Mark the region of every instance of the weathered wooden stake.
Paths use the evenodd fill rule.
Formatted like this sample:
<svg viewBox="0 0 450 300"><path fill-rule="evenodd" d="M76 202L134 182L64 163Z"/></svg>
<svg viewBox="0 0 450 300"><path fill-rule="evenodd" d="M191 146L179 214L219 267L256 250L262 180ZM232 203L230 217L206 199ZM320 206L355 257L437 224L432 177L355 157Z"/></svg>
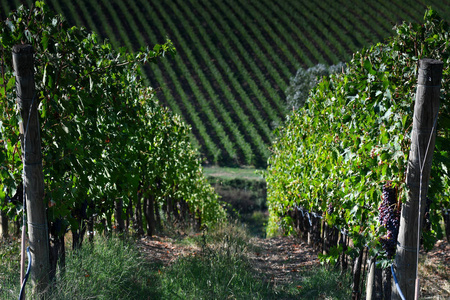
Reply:
<svg viewBox="0 0 450 300"><path fill-rule="evenodd" d="M389 266L388 268L384 268L382 271L382 285L383 299L391 299L392 291L392 278L391 269Z"/></svg>
<svg viewBox="0 0 450 300"><path fill-rule="evenodd" d="M419 285L416 281L417 262L418 257L417 248L419 242L418 237L421 231L421 224L417 221L423 216L426 200L431 169L433 151L434 151L436 128L436 120L439 108L439 96L443 65L441 61L429 59L422 59L419 63L419 69L417 90L414 110L413 127L411 138L411 147L409 157L406 177L407 197L406 201L402 206L399 233L395 263L397 270L397 276L401 290L407 300L415 298L415 286L418 290ZM394 285L392 289L392 299L400 299L400 295Z"/></svg>
<svg viewBox="0 0 450 300"><path fill-rule="evenodd" d="M357 300L361 299L361 295L359 287L360 285L361 271L363 256L364 249L360 249L360 253L359 254L356 258L354 262L352 276L352 281L353 279L352 286L352 300Z"/></svg>
<svg viewBox="0 0 450 300"><path fill-rule="evenodd" d="M443 215L444 222L445 228L446 238L449 243L450 241L450 209L443 209L442 213Z"/></svg>
<svg viewBox="0 0 450 300"><path fill-rule="evenodd" d="M382 269L377 267L376 264L376 258L372 258L369 262L369 269L366 286L366 299L369 300L379 300L383 299L382 294Z"/></svg>
<svg viewBox="0 0 450 300"><path fill-rule="evenodd" d="M9 234L8 221L8 219L5 211L1 210L0 211L0 238L7 238ZM5 196L4 203L2 204L6 204L7 200ZM1 198L0 200L1 202Z"/></svg>
<svg viewBox="0 0 450 300"><path fill-rule="evenodd" d="M26 202L26 212L29 242L32 261L30 276L34 294L41 294L47 289L49 282L49 249L48 232L45 206L43 201L44 189L41 148L40 131L38 112L38 98L35 94L34 73L33 49L31 45L15 45L12 50L13 62L16 78L17 102L21 111L24 131L24 143L22 144L24 183Z"/></svg>

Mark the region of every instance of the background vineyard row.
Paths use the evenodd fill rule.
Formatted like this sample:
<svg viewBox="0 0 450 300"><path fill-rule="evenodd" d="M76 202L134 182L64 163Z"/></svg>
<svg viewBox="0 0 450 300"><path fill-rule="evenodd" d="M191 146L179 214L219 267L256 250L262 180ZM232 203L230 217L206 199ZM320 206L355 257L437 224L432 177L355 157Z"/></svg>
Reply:
<svg viewBox="0 0 450 300"><path fill-rule="evenodd" d="M47 3L52 10L62 13L70 24L86 27L111 41L114 46L135 50L147 45L161 43L168 36L176 46L178 54L176 58L163 60L159 65L143 68L142 76L154 87L158 87L158 99L192 126L192 140L199 148L207 164L230 166L252 165L265 168L272 137L271 131L281 122L288 111L285 92L290 80L299 68L308 68L320 63L329 65L348 60L353 52L364 46L379 42L391 35L393 25L402 21L421 21L426 5L430 5L448 20L450 15L450 1L401 1L353 2L348 0L315 2L290 0L277 2L267 0L257 1L216 0L204 1L159 1L129 0L66 1L48 0ZM21 4L30 5L34 1L0 0L1 18L5 18L8 12Z"/></svg>

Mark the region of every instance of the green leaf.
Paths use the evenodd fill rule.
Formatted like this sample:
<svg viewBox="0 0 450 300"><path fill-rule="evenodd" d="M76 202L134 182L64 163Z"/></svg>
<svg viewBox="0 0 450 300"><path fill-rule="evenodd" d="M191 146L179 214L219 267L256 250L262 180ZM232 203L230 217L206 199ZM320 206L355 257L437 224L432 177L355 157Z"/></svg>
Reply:
<svg viewBox="0 0 450 300"><path fill-rule="evenodd" d="M10 92L9 91L14 87L15 87L15 77L11 77L8 81L6 87L6 91Z"/></svg>
<svg viewBox="0 0 450 300"><path fill-rule="evenodd" d="M43 31L43 35L41 41L41 42L43 49L43 51L46 51L48 47L48 44L50 39L50 35L46 30L44 33Z"/></svg>

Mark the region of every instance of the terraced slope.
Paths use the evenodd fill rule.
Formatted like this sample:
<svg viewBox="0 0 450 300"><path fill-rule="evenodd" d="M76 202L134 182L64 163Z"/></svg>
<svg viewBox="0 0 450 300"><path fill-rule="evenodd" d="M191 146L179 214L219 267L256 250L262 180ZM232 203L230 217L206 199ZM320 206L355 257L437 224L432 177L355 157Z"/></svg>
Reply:
<svg viewBox="0 0 450 300"><path fill-rule="evenodd" d="M393 25L402 21L420 21L428 4L445 17L450 16L450 0L417 1L391 0L370 1L330 0L319 1L295 0L278 1L262 0L209 0L173 1L151 0L84 0L70 1L46 0L50 8L63 14L70 23L88 28L96 32L103 38L109 39L116 48L122 46L132 50L162 42L168 37L173 41L179 53L175 58L166 59L160 65L143 68L143 75L152 87L158 87L158 98L191 125L193 130L192 138L205 158L205 164L216 164L227 166L251 165L264 168L269 152L273 129L282 122L287 111L284 92L297 69L310 67L318 63L333 64L347 60L353 52L364 46L379 42L390 35ZM22 2L29 6L33 1L0 0L0 9L3 20L7 12L17 7Z"/></svg>

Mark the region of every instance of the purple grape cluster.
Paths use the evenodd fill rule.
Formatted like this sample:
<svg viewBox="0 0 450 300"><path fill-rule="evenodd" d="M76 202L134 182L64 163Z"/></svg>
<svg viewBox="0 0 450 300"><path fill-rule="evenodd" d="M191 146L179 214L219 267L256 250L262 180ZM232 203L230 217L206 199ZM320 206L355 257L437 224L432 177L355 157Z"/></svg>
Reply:
<svg viewBox="0 0 450 300"><path fill-rule="evenodd" d="M386 252L388 257L392 258L395 252L399 229L400 219L400 214L396 206L397 202L397 198L396 189L392 187L390 183L388 183L383 186L383 191L382 202L379 207L379 221L381 225L385 227L387 231L386 235L380 238L381 245Z"/></svg>
<svg viewBox="0 0 450 300"><path fill-rule="evenodd" d="M333 214L334 210L334 207L332 203L329 203L327 208L327 212L329 216L330 215Z"/></svg>

